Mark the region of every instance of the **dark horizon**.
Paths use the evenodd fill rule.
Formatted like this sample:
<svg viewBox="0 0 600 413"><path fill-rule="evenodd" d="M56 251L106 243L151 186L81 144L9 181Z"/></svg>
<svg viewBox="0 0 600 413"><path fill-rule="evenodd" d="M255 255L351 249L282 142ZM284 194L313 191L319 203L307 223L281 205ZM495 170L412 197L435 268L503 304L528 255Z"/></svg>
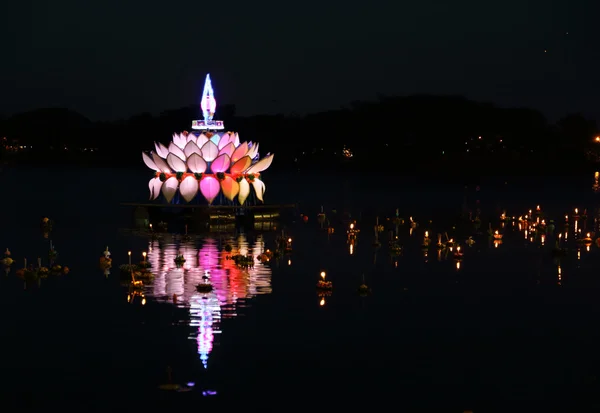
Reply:
<svg viewBox="0 0 600 413"><path fill-rule="evenodd" d="M386 101L409 101L413 100L436 101L454 101L465 102L494 110L507 111L525 111L540 114L548 125L553 125L568 117L575 116L580 116L594 123L598 123L598 118L583 111L570 111L562 113L557 113L555 117L549 117L541 110L535 107L502 105L495 102L472 99L465 95L457 94L438 94L416 93L408 95L393 95L377 94L371 99L360 100L356 99L332 108L302 112L295 111L287 112L260 113L248 114L239 111L239 106L234 103L222 102L218 101L215 119L227 118L232 116L243 119L267 117L281 117L295 119L302 119L334 113L355 110L358 106L380 105ZM79 110L66 106L52 106L34 107L28 110L13 112L0 112L0 122L10 120L20 116L51 111L71 113L82 117L90 123L112 123L127 122L133 119L150 116L154 118L160 118L166 114L185 111L191 114L190 121L202 118L202 110L198 102L184 105L159 109L155 112L147 111L134 112L127 116L111 119L95 118ZM172 132L179 132L190 129L188 125L182 125L181 129Z"/></svg>
<svg viewBox="0 0 600 413"><path fill-rule="evenodd" d="M174 108L199 103L205 73L212 74L217 101L236 104L239 115L309 113L334 109L354 100L371 100L378 95L460 94L477 101L493 101L503 107L529 107L541 110L549 120L577 111L596 118L600 105L593 92L600 84L596 71L600 57L593 34L599 5L586 2L505 1L499 8L472 2L453 4L438 0L423 4L392 4L305 3L288 14L271 4L184 2L167 6L157 2L117 4L95 2L47 4L36 0L28 3L10 2L2 6L2 14L9 17L0 27L0 35L5 45L0 80L3 98L0 102L0 112L8 115L42 107L67 107L96 120L115 120L143 112L157 113L164 108ZM202 32L203 22L191 16L214 16L223 20L212 25L209 33Z"/></svg>

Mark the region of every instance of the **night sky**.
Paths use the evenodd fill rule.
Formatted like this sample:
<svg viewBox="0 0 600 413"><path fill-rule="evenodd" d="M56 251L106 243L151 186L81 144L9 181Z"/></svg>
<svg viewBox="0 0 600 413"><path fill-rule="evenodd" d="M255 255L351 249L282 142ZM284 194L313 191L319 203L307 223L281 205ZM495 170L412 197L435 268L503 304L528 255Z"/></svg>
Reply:
<svg viewBox="0 0 600 413"><path fill-rule="evenodd" d="M305 1L301 2L249 1L155 1L78 0L60 1L21 0L0 3L0 41L3 47L0 62L0 113L8 114L42 107L68 107L94 120L114 119L148 111L154 113L199 102L205 74L210 71L218 103L235 103L241 116L262 113L304 113L340 107L354 100L373 99L379 94L398 95L419 93L459 94L508 106L527 106L540 109L552 119L577 110L597 118L600 60L597 16L600 6L593 1L509 0L500 2L431 0L411 1Z"/></svg>

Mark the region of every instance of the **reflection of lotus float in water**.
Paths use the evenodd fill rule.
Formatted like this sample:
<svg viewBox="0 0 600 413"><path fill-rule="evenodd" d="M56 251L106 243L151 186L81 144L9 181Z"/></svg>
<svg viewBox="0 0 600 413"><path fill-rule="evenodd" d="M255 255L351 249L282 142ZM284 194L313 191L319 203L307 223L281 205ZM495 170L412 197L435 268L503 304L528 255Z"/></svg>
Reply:
<svg viewBox="0 0 600 413"><path fill-rule="evenodd" d="M211 204L221 191L230 202L236 199L242 206L250 194L252 185L256 197L262 202L266 186L260 178L260 173L269 168L273 159L272 153L259 160L259 144L251 142L240 142L239 134L231 132L219 133L207 131L197 135L189 133L174 134L172 142L167 147L159 143L155 143L156 152L142 155L145 164L156 172L156 176L149 181L150 199L157 199L161 193L167 202L171 202L178 191L185 202L191 202L200 194ZM210 78L207 77L205 87L210 84Z"/></svg>
<svg viewBox="0 0 600 413"><path fill-rule="evenodd" d="M498 232L500 231L496 230L493 234L492 236L494 240L499 241L501 241L503 237L503 235Z"/></svg>

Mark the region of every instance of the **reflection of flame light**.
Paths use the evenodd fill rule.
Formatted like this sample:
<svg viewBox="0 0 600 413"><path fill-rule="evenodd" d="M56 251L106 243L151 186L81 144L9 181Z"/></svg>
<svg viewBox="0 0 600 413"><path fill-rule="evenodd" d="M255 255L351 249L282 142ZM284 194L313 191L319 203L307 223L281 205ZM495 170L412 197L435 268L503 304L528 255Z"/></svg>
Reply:
<svg viewBox="0 0 600 413"><path fill-rule="evenodd" d="M459 269L460 271L461 265L460 261L456 261L456 268L457 272Z"/></svg>
<svg viewBox="0 0 600 413"><path fill-rule="evenodd" d="M557 268L558 274L558 285L561 285L562 275L562 270L560 265L559 264Z"/></svg>
<svg viewBox="0 0 600 413"><path fill-rule="evenodd" d="M326 303L325 298L321 298L320 302L319 303L320 306L324 306Z"/></svg>
<svg viewBox="0 0 600 413"><path fill-rule="evenodd" d="M190 314L191 318L190 325L198 328L198 334L196 338L198 347L198 353L204 366L207 367L208 356L212 350L215 333L220 333L218 326L221 316L221 310L217 296L213 293L198 295L193 296L190 301Z"/></svg>
<svg viewBox="0 0 600 413"><path fill-rule="evenodd" d="M220 250L216 241L212 239L204 239L199 250L194 242L180 243L166 234L160 242L152 241L148 249L147 259L155 276L152 291L147 293L156 299L170 301L177 295L177 305L188 306L191 319L190 324L198 328L193 337L198 343L198 353L205 367L214 342L214 334L220 332L215 324L222 318L236 316L236 307L244 306L246 300L256 295L271 293L271 268L256 261L254 267L246 270L238 268L233 260L225 257L237 254L250 254L255 256L264 251L264 243L261 237L257 238L255 244L250 247L244 235L226 241L234 247L231 253ZM209 294L199 294L196 290L196 285L200 283L206 271L214 290ZM176 268L174 260L179 251L186 260L183 268Z"/></svg>
<svg viewBox="0 0 600 413"><path fill-rule="evenodd" d="M354 251L354 245L355 244L351 243L349 245L349 254L352 255L353 255Z"/></svg>

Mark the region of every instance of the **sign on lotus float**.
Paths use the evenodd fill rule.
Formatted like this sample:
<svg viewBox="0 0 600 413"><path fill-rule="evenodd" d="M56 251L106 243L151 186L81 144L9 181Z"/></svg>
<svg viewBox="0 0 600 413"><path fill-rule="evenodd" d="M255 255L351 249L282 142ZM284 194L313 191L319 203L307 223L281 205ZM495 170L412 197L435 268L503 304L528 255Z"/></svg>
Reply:
<svg viewBox="0 0 600 413"><path fill-rule="evenodd" d="M260 174L271 165L274 154L268 154L260 160L259 144L251 141L242 143L237 132L216 132L224 128L223 122L213 120L216 107L210 76L207 74L201 104L204 120L193 121L192 129L203 131L198 135L184 131L179 134L175 133L168 146L155 142L155 152L142 153L143 162L156 173L149 183L150 199L155 200L162 194L167 202L172 202L178 192L183 200L188 203L201 195L211 205L221 192L226 199L244 205L253 190L257 199L262 202L266 188Z"/></svg>

